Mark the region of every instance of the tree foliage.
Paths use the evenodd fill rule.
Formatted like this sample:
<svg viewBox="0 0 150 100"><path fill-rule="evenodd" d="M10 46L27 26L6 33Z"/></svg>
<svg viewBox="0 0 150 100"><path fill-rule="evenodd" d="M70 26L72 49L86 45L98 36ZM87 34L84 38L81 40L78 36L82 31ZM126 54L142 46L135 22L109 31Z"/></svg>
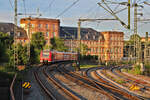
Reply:
<svg viewBox="0 0 150 100"><path fill-rule="evenodd" d="M31 63L38 63L39 61L41 49L42 51L44 47L46 43L46 42L44 38L44 36L42 32L37 32L33 34L32 33L31 46L31 60L30 58Z"/></svg>
<svg viewBox="0 0 150 100"><path fill-rule="evenodd" d="M89 51L87 50L89 50L87 45L85 44L81 44L81 54L84 55Z"/></svg>
<svg viewBox="0 0 150 100"><path fill-rule="evenodd" d="M44 36L42 32L37 32L33 34L32 35L31 43L33 47L34 45L34 48L41 49L43 49L44 45L45 47L46 42L44 38Z"/></svg>
<svg viewBox="0 0 150 100"><path fill-rule="evenodd" d="M81 52L80 51L81 55L85 55L86 55L86 53L90 50L86 44L81 44L80 48L81 46L80 50ZM76 47L74 51L76 51L76 53L79 49L79 47L77 47L77 49Z"/></svg>
<svg viewBox="0 0 150 100"><path fill-rule="evenodd" d="M64 45L64 41L62 39L58 38L52 38L51 41L51 46L52 44L51 49L53 49L59 51L68 51L68 48Z"/></svg>
<svg viewBox="0 0 150 100"><path fill-rule="evenodd" d="M18 61L18 65L26 65L28 62L27 47L27 45L23 45L20 43L19 43L15 46L17 47L16 50L18 57L17 55ZM14 63L14 45L12 45L10 50L7 51L9 55L9 61L10 65L13 65Z"/></svg>
<svg viewBox="0 0 150 100"><path fill-rule="evenodd" d="M10 48L13 42L13 37L10 36L6 33L4 33L0 32L0 62L8 62L9 58L8 52L7 52Z"/></svg>

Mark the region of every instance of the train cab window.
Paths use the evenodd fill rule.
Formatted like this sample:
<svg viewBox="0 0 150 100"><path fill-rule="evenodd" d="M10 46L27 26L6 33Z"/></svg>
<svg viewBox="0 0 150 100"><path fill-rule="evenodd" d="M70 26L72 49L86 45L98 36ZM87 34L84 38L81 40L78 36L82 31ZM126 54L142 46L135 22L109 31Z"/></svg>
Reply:
<svg viewBox="0 0 150 100"><path fill-rule="evenodd" d="M43 56L44 58L48 58L49 56L49 51L43 51Z"/></svg>

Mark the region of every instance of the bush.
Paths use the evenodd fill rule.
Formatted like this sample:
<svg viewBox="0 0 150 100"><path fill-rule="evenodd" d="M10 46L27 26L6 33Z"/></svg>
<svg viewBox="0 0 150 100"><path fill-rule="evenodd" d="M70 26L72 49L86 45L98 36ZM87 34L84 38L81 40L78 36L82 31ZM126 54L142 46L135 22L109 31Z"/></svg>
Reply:
<svg viewBox="0 0 150 100"><path fill-rule="evenodd" d="M140 66L139 65L135 65L134 68L130 69L128 69L128 73L136 75L141 75L142 73L140 70Z"/></svg>

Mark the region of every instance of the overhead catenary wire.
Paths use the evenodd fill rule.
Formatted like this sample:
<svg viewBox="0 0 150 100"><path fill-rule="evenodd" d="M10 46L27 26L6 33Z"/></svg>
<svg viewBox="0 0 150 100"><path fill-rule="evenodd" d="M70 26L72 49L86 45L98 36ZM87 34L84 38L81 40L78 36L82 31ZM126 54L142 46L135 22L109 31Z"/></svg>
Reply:
<svg viewBox="0 0 150 100"><path fill-rule="evenodd" d="M74 2L64 10L59 14L55 17L57 18L60 17L62 15L72 7L80 0L77 0Z"/></svg>
<svg viewBox="0 0 150 100"><path fill-rule="evenodd" d="M49 3L48 7L45 7L47 8L43 10L44 14L48 9L50 12L51 8L51 7L55 0L53 0ZM50 9L49 10L49 8L50 8Z"/></svg>
<svg viewBox="0 0 150 100"><path fill-rule="evenodd" d="M25 15L26 18L26 9L25 0L23 0L23 3Z"/></svg>
<svg viewBox="0 0 150 100"><path fill-rule="evenodd" d="M13 10L14 8L12 4L11 0L9 0L10 5Z"/></svg>

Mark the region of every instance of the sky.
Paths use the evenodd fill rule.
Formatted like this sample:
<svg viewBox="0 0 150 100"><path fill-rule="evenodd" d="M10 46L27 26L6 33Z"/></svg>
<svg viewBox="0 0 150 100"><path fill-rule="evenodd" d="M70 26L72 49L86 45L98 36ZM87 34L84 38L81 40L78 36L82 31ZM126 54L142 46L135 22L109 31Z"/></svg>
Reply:
<svg viewBox="0 0 150 100"><path fill-rule="evenodd" d="M42 14L41 18L51 18L56 19L54 18L60 19L60 25L63 26L70 26L77 27L77 23L79 18L115 18L111 15L105 10L96 3L101 2L101 0L18 0L18 13L22 13L25 15L19 15L18 18L18 26L20 18L27 17L30 15L28 14L37 14L37 9L39 9L40 14ZM125 38L127 38L130 36L129 35L133 34L133 20L134 16L133 14L134 9L132 7L131 12L131 27L132 29L130 30L125 29L119 22L120 21L107 21L87 22L82 22L81 25L83 27L87 27L92 28L98 31L123 31L125 34ZM14 23L14 0L0 0L0 22L9 22ZM145 1L149 3L150 3L150 0L131 0L131 3L136 2L139 4L144 6L144 8L138 8L138 13L143 13L143 16L138 15L138 18L144 19L150 19L150 6L143 3ZM138 34L142 35L140 36L145 36L145 32L149 32L150 35L150 30L149 25L150 27L150 21L146 23L138 22ZM127 24L128 19L127 14L128 13L127 10L125 10L123 11L117 14L117 15L121 20ZM128 6L109 3L108 2L108 6L112 9L116 11L118 11L122 9L127 7ZM126 2L129 0L108 0L106 1L119 2ZM32 15L32 17L37 17L36 15ZM63 11L66 10L65 12Z"/></svg>

